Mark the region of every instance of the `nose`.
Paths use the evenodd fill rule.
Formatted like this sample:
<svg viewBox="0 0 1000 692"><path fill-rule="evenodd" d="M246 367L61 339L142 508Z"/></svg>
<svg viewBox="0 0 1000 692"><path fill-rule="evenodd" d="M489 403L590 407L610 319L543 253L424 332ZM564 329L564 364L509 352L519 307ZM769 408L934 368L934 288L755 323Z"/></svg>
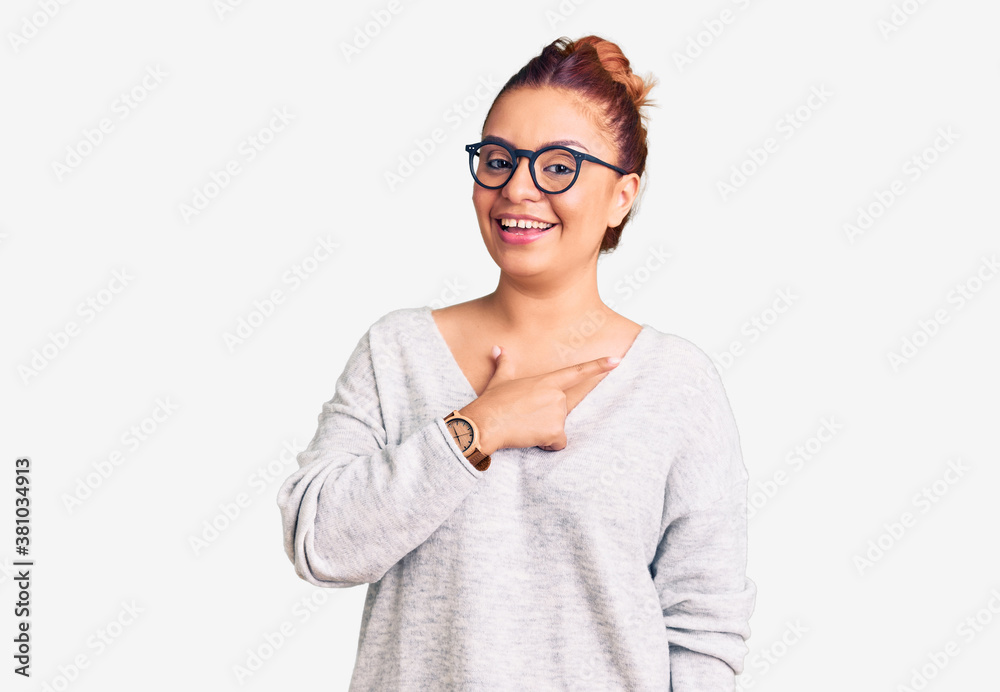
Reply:
<svg viewBox="0 0 1000 692"><path fill-rule="evenodd" d="M539 200L542 193L535 185L531 176L530 165L527 157L519 157L517 166L511 177L502 189L503 196L512 202L523 200Z"/></svg>

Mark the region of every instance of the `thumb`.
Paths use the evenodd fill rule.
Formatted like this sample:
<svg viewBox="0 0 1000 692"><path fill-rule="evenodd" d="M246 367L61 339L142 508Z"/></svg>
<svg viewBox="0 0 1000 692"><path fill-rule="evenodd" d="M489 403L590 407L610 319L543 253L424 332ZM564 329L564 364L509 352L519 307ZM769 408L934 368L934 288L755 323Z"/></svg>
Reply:
<svg viewBox="0 0 1000 692"><path fill-rule="evenodd" d="M495 380L502 380L511 379L512 375L506 352L499 347L495 345L492 350L492 354L495 364L495 368L493 373L487 386Z"/></svg>

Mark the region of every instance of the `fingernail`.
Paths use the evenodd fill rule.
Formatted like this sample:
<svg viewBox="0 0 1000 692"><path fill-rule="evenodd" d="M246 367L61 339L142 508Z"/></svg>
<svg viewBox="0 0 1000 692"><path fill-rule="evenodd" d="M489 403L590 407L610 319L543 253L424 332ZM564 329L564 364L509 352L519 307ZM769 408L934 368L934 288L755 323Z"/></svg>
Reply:
<svg viewBox="0 0 1000 692"><path fill-rule="evenodd" d="M500 354L501 350L498 346L494 345L492 351L492 355L495 360Z"/></svg>
<svg viewBox="0 0 1000 692"><path fill-rule="evenodd" d="M621 361L621 357L609 357L606 359L609 364L617 364Z"/></svg>

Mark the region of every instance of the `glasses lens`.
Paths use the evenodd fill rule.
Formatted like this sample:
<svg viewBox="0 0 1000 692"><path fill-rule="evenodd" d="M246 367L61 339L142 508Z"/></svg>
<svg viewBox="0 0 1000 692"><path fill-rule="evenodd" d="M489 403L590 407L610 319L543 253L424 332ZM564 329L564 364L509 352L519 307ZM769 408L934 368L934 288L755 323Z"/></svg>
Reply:
<svg viewBox="0 0 1000 692"><path fill-rule="evenodd" d="M546 192L555 193L564 191L574 182L578 165L575 157L569 150L562 148L555 148L544 151L536 157L534 165L534 173L540 187Z"/></svg>
<svg viewBox="0 0 1000 692"><path fill-rule="evenodd" d="M510 152L500 145L487 143L481 146L478 151L474 169L476 179L483 185L491 187L503 185L510 177L514 164Z"/></svg>

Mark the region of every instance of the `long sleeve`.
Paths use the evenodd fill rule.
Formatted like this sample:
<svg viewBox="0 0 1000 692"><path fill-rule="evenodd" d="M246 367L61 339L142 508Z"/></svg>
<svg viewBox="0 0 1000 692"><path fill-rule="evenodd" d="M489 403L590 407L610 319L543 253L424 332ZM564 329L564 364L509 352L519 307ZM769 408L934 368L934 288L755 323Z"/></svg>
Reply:
<svg viewBox="0 0 1000 692"><path fill-rule="evenodd" d="M689 341L644 325L622 362L566 416L568 447L555 453L533 448L499 448L485 474L466 461L442 419L476 396L427 306L394 310L380 318L360 340L319 415L317 432L278 491L287 555L301 578L317 586L346 587L368 583L350 691L455 689L480 690L537 689L541 680L554 686L592 690L669 690L673 692L734 692L736 673L742 671L756 589L746 577L746 474L733 414L717 374L705 383L712 360Z"/></svg>
<svg viewBox="0 0 1000 692"><path fill-rule="evenodd" d="M442 420L448 410L422 424L400 441L388 441L380 401L405 398L405 375L386 353L372 353L374 339L370 328L357 344L336 384L335 396L323 405L318 418L318 428L309 446L296 457L299 468L284 481L276 496L283 523L284 550L302 579L321 587L347 587L380 580L391 567L429 538L463 500L483 475L463 457ZM386 377L376 377L375 363L386 363Z"/></svg>
<svg viewBox="0 0 1000 692"><path fill-rule="evenodd" d="M756 585L746 577L747 524L746 501L748 475L743 463L736 423L718 375L707 382L703 378L698 388L689 388L683 409L678 409L670 426L676 428L677 456L667 478L663 535L650 568L659 596L668 637L672 692L732 692L748 651L745 641L750 634L748 621L755 605ZM714 367L703 353L697 358L700 373Z"/></svg>

